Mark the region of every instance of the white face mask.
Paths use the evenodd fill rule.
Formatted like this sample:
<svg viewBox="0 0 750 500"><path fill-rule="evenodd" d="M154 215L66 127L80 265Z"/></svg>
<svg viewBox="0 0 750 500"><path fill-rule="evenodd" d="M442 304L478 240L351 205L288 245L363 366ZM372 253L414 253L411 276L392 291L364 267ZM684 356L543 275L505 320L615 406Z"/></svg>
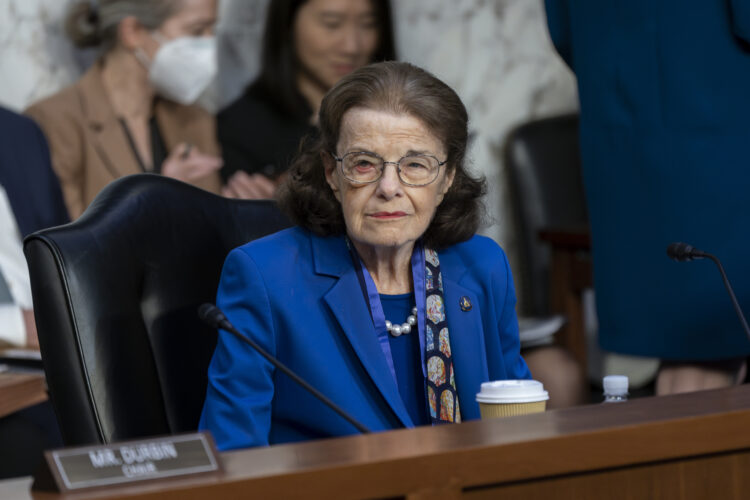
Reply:
<svg viewBox="0 0 750 500"><path fill-rule="evenodd" d="M159 94L166 98L184 105L193 104L211 83L217 72L216 41L215 37L194 37L184 36L169 40L163 40L152 61L149 64L141 50L136 51L136 55L149 70L149 80Z"/></svg>

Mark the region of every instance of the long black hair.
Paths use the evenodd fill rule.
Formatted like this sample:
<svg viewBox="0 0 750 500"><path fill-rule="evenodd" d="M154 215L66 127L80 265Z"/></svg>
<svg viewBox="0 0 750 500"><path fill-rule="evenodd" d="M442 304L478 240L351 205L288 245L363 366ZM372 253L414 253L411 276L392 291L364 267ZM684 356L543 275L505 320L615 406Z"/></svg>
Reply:
<svg viewBox="0 0 750 500"><path fill-rule="evenodd" d="M269 2L263 38L260 75L252 85L253 89L261 92L264 98L270 101L279 110L291 116L296 116L305 110L309 110L310 106L297 88L297 77L299 65L294 42L294 24L298 10L308 0L273 0ZM377 62L396 59L392 23L390 0L370 0L375 10L378 33L378 45L370 62Z"/></svg>

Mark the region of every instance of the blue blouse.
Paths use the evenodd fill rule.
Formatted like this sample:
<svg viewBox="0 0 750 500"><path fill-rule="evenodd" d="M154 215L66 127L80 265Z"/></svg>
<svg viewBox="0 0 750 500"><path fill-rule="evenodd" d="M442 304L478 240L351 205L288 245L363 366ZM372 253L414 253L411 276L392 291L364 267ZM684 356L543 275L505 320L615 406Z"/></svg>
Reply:
<svg viewBox="0 0 750 500"><path fill-rule="evenodd" d="M389 334L389 341L399 392L406 408L415 425L429 425L430 421L428 415L425 391L425 383L421 363L419 337L415 327L411 333L395 337ZM386 319L395 324L403 324L415 305L413 292L408 294L390 295L380 294L380 299Z"/></svg>

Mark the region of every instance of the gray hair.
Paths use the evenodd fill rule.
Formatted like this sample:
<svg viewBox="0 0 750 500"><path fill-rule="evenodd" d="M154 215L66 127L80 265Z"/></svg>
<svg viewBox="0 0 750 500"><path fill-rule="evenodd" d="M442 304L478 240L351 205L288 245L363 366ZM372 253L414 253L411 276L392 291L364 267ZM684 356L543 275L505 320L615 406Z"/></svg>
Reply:
<svg viewBox="0 0 750 500"><path fill-rule="evenodd" d="M66 33L77 47L100 47L103 53L110 50L117 44L118 28L119 24L124 18L131 16L135 17L141 25L150 30L154 30L158 28L179 9L181 0L81 0L72 5L68 13L65 25Z"/></svg>

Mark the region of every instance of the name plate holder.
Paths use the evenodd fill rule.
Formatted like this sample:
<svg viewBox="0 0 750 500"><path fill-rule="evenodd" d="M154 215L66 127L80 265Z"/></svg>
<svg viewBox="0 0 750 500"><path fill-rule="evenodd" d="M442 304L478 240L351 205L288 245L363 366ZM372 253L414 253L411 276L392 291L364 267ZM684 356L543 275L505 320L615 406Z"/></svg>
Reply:
<svg viewBox="0 0 750 500"><path fill-rule="evenodd" d="M207 474L220 474L222 468L212 436L207 432L194 433L150 438L108 444L59 449L45 452L42 465L34 478L32 490L41 491L67 492L137 483L188 475Z"/></svg>

